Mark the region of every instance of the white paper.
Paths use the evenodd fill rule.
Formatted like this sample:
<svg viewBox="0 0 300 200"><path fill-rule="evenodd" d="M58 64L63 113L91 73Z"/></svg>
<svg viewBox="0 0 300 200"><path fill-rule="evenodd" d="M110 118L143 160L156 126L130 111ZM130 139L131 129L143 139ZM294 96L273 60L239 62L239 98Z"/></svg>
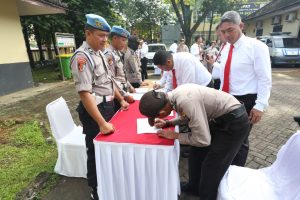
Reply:
<svg viewBox="0 0 300 200"><path fill-rule="evenodd" d="M129 95L133 96L134 100L140 100L143 95L144 94L138 93L133 93Z"/></svg>
<svg viewBox="0 0 300 200"><path fill-rule="evenodd" d="M148 118L138 118L137 121L137 134L146 134L144 133L156 134L158 130L162 130L159 128L157 128L153 126L153 127L150 126L148 122Z"/></svg>
<svg viewBox="0 0 300 200"><path fill-rule="evenodd" d="M174 111L170 111L172 112L168 115L170 116L174 116Z"/></svg>
<svg viewBox="0 0 300 200"><path fill-rule="evenodd" d="M135 88L136 93L143 94L149 91L149 88Z"/></svg>

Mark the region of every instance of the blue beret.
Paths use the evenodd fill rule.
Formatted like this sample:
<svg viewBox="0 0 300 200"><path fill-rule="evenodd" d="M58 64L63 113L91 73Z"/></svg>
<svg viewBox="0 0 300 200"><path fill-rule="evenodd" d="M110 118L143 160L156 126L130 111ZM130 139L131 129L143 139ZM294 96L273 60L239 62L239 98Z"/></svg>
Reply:
<svg viewBox="0 0 300 200"><path fill-rule="evenodd" d="M110 32L111 28L110 26L104 18L98 15L92 14L87 14L85 15L87 19L86 25L87 24L95 28L96 29L102 30L103 31Z"/></svg>
<svg viewBox="0 0 300 200"><path fill-rule="evenodd" d="M111 30L111 33L114 33L118 35L123 37L128 38L130 37L130 33L125 29L119 26L113 26Z"/></svg>

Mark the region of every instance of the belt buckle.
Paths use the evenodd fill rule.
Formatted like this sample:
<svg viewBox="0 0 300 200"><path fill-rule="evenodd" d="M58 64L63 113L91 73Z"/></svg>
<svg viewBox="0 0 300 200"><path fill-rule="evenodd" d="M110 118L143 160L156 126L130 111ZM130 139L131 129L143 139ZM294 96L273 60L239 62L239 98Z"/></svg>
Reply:
<svg viewBox="0 0 300 200"><path fill-rule="evenodd" d="M106 102L112 101L112 96L104 96Z"/></svg>

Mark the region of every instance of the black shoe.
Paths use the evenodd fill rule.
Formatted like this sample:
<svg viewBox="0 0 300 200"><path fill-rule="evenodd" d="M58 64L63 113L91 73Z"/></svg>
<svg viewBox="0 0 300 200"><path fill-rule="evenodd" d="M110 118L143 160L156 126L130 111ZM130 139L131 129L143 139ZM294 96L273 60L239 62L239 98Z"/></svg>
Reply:
<svg viewBox="0 0 300 200"><path fill-rule="evenodd" d="M190 184L187 182L182 182L180 183L181 189L181 191L184 193L195 196L199 196L199 191L196 189L192 188L191 184Z"/></svg>
<svg viewBox="0 0 300 200"><path fill-rule="evenodd" d="M97 193L97 189L96 188L92 188L92 190L90 194L91 198L89 199L94 200L99 200L98 194Z"/></svg>

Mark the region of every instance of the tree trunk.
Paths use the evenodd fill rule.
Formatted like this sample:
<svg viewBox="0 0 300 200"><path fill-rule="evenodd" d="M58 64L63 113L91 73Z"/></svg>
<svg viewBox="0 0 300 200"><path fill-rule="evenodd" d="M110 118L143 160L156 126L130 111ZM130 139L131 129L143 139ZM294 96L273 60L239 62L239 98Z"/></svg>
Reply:
<svg viewBox="0 0 300 200"><path fill-rule="evenodd" d="M59 55L59 53L57 49L55 37L54 33L52 33L51 36L52 40L55 53L55 55Z"/></svg>
<svg viewBox="0 0 300 200"><path fill-rule="evenodd" d="M34 61L30 46L28 33L27 26L24 24L23 23L22 29L24 37L26 47L29 60L31 68L34 68Z"/></svg>
<svg viewBox="0 0 300 200"><path fill-rule="evenodd" d="M39 50L40 57L40 61L44 61L45 59L43 52L41 39L40 34L38 27L39 26L34 26L35 40L36 38L38 48Z"/></svg>
<svg viewBox="0 0 300 200"><path fill-rule="evenodd" d="M210 23L209 32L208 40L210 43L211 39L211 32L213 21L213 12L212 10L211 15Z"/></svg>

